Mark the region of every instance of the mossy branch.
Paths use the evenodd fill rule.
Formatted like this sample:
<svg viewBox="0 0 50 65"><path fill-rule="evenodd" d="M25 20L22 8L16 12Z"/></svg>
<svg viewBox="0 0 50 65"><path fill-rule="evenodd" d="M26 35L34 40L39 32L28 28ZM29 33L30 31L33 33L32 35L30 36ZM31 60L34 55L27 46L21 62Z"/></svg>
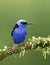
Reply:
<svg viewBox="0 0 50 65"><path fill-rule="evenodd" d="M4 49L0 49L0 61L1 61L8 56L13 54L18 53L20 54L19 57L24 56L25 52L25 51L35 49L33 50L41 51L43 54L45 60L46 58L46 54L50 55L50 37L36 37L34 36L27 41L29 42L26 42L26 46L23 45L25 44L21 44L19 47L18 45L16 50L11 49L13 48L11 47L4 46Z"/></svg>

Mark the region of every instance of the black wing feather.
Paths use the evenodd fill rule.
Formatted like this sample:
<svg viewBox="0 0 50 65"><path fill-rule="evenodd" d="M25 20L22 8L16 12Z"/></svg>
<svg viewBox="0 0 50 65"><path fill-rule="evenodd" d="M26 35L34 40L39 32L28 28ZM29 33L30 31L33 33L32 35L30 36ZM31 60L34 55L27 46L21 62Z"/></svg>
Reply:
<svg viewBox="0 0 50 65"><path fill-rule="evenodd" d="M11 36L13 36L13 33L15 29L19 27L18 24L14 24L16 25L14 26L12 31L11 32Z"/></svg>

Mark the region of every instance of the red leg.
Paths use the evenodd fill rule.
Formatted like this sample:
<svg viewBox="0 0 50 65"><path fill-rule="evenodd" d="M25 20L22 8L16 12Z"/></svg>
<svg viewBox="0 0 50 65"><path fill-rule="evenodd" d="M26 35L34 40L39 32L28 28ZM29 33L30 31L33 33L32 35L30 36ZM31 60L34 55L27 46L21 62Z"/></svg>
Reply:
<svg viewBox="0 0 50 65"><path fill-rule="evenodd" d="M16 44L14 44L12 48L14 51L16 50L18 45Z"/></svg>
<svg viewBox="0 0 50 65"><path fill-rule="evenodd" d="M23 44L24 48L27 48L27 45L25 41Z"/></svg>

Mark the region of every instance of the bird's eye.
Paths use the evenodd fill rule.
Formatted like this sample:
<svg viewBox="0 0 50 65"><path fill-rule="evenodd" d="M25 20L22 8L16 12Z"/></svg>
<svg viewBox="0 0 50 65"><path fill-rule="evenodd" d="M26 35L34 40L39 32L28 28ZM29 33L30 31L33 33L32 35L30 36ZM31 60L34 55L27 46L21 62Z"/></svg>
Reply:
<svg viewBox="0 0 50 65"><path fill-rule="evenodd" d="M27 22L21 22L21 24L27 24Z"/></svg>

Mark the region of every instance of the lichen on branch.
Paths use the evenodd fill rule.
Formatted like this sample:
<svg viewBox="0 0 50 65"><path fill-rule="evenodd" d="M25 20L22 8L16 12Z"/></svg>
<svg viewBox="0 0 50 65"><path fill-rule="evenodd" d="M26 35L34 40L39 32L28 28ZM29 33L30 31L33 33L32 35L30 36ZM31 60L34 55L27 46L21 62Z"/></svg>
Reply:
<svg viewBox="0 0 50 65"><path fill-rule="evenodd" d="M43 52L42 53L44 57L45 60L46 58L47 53L49 56L50 54L50 37L49 36L47 37L39 37L41 36L38 37L32 36L32 38L28 38L30 39L25 43L26 45L26 47L24 47L24 44L22 44L16 47L18 48L14 50L13 51L12 47L3 46L5 47L2 49L0 49L0 61L1 61L5 58L10 55L18 53L17 54L19 53L19 57L24 56L25 52L33 49L37 51Z"/></svg>

